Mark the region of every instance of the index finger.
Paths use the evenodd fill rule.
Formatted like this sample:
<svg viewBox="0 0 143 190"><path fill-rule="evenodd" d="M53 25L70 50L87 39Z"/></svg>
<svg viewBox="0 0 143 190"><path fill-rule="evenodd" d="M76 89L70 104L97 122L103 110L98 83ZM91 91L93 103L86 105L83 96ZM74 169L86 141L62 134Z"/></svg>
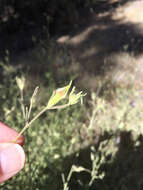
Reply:
<svg viewBox="0 0 143 190"><path fill-rule="evenodd" d="M0 143L4 143L11 142L17 137L18 133L17 131L13 129L1 122L0 123ZM16 143L20 145L23 145L24 143L24 137L22 134L17 141Z"/></svg>

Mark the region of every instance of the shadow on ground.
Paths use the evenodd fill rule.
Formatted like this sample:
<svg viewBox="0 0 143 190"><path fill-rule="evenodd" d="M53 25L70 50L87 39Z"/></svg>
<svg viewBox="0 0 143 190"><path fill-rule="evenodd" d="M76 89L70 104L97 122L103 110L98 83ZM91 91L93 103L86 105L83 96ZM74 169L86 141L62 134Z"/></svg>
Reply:
<svg viewBox="0 0 143 190"><path fill-rule="evenodd" d="M118 146L118 150L112 159L112 155L109 155L106 159L106 163L101 165L98 172L100 173L104 172L105 176L101 179L95 179L93 183L89 189L91 190L96 189L118 190L122 189L133 190L135 189L140 190L143 188L143 162L142 164L143 156L143 138L141 135L138 140L138 146L137 144L136 146L137 142L133 141L131 133L126 132L122 132L118 138L120 139L120 143L116 146ZM73 177L73 183L71 183L71 189L86 189L86 182L89 180L90 176L85 174L85 172L79 174L75 174ZM88 149L81 151L80 155L79 153L78 165L82 165L85 167L91 168L90 153L89 149ZM77 183L78 180L81 180L83 187ZM74 185L74 180L76 179L76 183ZM107 149L111 147L106 147ZM96 152L95 155L96 157Z"/></svg>
<svg viewBox="0 0 143 190"><path fill-rule="evenodd" d="M77 16L73 22L73 29L69 25L69 31L66 36L58 37L55 45L50 47L49 42L45 40L45 45L40 46L34 48L34 45L32 41L32 35L37 36L38 40L41 38L42 26L40 30L36 24L30 28L30 25L25 25L29 28L24 27L17 33L12 34L8 31L0 36L0 41L2 45L0 51L3 52L7 49L10 50L10 60L13 66L18 64L21 65L19 70L23 71L24 67L28 68L30 73L36 73L40 78L43 71L49 71L54 70L55 76L57 81L64 77L61 75L73 74L78 82L79 80L81 85L89 90L96 90L98 81L106 81L106 84L114 82L115 84L119 81L120 75L128 75L128 69L134 75L140 76L138 80L142 81L143 60L142 56L143 48L143 23L139 19L143 11L139 13L138 8L142 6L137 6L136 1L122 0L112 0L108 1L97 1L94 6L86 8L79 9ZM132 5L131 10L135 10L132 16L138 18L138 23L130 21L125 17L124 11L128 6L128 4ZM40 54L39 48L43 48L47 55L47 56ZM122 83L126 83L127 79L130 83L130 77L123 77ZM59 72L64 68L66 72ZM115 75L119 70L120 74ZM58 34L58 27L57 29L57 36ZM66 59L65 57L70 57ZM42 44L44 44L43 40Z"/></svg>
<svg viewBox="0 0 143 190"><path fill-rule="evenodd" d="M109 162L101 166L101 171L105 171L105 177L101 180L96 180L91 188L92 189L111 189L109 190L116 189L116 190L123 189L131 189L131 190L135 189L140 190L143 188L143 165L142 161L143 157L143 137L141 136L139 137L138 142L140 144L136 145L137 144L133 140L130 133L124 132L120 135L120 141L119 148L113 160L113 162Z"/></svg>
<svg viewBox="0 0 143 190"><path fill-rule="evenodd" d="M106 140L108 141L112 139L111 135L102 136L97 144L91 146L95 146L96 151L92 152L90 146L83 149L76 153L65 158L63 162L63 169L58 171L48 168L41 170L41 174L44 173L49 175L49 171L53 179L49 185L46 181L42 183L41 189L48 187L54 189L54 190L63 189L61 173L62 172L67 176L73 164L77 166L81 166L87 169L91 170L92 164L90 156L91 152L95 154L95 159L97 155L101 160L105 156L105 163L101 163L99 168L97 171L97 178L93 182L90 187L88 184L91 178L90 174L87 172L73 173L73 174L68 184L71 190L88 190L86 189L93 190L99 190L103 189L108 190L119 190L123 189L130 190L142 190L143 186L143 164L142 159L143 161L143 136L141 136L135 141L134 141L130 132L122 132L113 143L117 149L116 153L112 152L114 155L111 154L106 156L104 154L103 150L98 149L100 143ZM102 179L98 178L98 174L104 173L104 177ZM112 147L106 146L106 151ZM56 180L56 183L53 182Z"/></svg>
<svg viewBox="0 0 143 190"><path fill-rule="evenodd" d="M130 15L130 9L128 10L128 6L135 10L132 16L140 17L141 12L137 12L139 7L136 2L131 2L134 4L122 4L120 1L120 5L116 2L117 3L107 4L101 3L97 9L102 11L96 11L88 15L86 22L86 24L80 26L80 29L66 36L58 39L58 43L63 44L65 43L67 48L69 48L71 56L75 59L79 67L78 71L80 80L84 82L82 83L90 86L88 87L95 89L96 87L95 83L98 76L102 78L99 79L103 79L103 77L111 77L110 79L112 82L112 76L110 75L117 67L122 71L127 72L130 68L134 69L132 73L136 75L135 69L137 71L142 59L139 58L142 56L143 48L143 35L142 28L143 30L143 25L142 21L138 19L138 22L134 22L128 18ZM126 65L126 69L121 69L125 66L122 65ZM125 13L122 11L127 9Z"/></svg>

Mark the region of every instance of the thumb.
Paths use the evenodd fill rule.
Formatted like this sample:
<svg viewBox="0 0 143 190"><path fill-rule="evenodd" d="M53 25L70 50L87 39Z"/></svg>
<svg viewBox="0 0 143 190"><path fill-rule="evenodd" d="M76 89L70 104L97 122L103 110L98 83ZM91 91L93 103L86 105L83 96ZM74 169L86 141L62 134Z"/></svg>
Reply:
<svg viewBox="0 0 143 190"><path fill-rule="evenodd" d="M5 181L6 180L10 178L17 173L24 167L25 159L25 154L23 149L20 145L12 143L0 143L0 183Z"/></svg>

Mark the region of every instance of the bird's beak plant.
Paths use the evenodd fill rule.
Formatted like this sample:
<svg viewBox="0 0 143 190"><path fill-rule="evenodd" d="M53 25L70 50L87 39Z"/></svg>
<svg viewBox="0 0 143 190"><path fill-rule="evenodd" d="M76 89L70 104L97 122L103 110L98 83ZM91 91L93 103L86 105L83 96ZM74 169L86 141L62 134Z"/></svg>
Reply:
<svg viewBox="0 0 143 190"><path fill-rule="evenodd" d="M39 118L42 114L48 110L58 109L62 109L68 107L77 103L80 101L82 102L82 97L86 95L81 91L79 93L75 93L75 87L72 87L72 90L71 87L72 81L67 85L61 88L59 88L53 91L53 93L50 98L48 102L42 110L35 116L31 119L30 117L32 108L36 100L36 97L39 87L36 87L31 98L30 99L30 103L29 107L25 107L23 103L23 92L25 85L25 79L24 77L18 78L20 77L16 77L16 81L21 95L21 106L23 114L25 121L25 125L18 135L13 141L15 143L16 143L20 136L24 133L26 129L28 129L35 120ZM67 99L67 103L65 104L59 104L63 99ZM70 90L71 88L71 92Z"/></svg>

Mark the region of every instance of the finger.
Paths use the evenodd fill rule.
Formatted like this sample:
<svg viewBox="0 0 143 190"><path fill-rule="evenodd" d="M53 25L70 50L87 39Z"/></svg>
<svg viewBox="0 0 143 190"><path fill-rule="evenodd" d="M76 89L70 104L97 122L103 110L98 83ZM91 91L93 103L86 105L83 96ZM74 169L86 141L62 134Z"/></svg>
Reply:
<svg viewBox="0 0 143 190"><path fill-rule="evenodd" d="M6 180L10 178L16 174L24 167L25 161L25 154L23 149L20 145L12 143L0 143L0 183L5 181Z"/></svg>
<svg viewBox="0 0 143 190"><path fill-rule="evenodd" d="M9 142L11 142L17 137L18 133L18 132L8 126L1 122L0 123L0 143ZM22 134L17 141L16 143L22 145L24 144L24 137Z"/></svg>

